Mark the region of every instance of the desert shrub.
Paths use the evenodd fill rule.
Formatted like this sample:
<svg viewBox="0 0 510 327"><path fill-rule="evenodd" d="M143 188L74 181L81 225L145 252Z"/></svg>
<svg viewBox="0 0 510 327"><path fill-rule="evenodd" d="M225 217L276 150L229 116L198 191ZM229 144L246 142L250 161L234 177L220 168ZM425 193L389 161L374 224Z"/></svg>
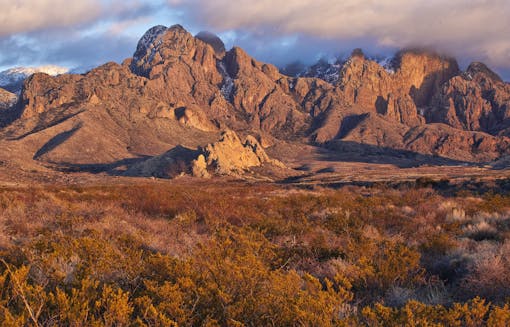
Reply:
<svg viewBox="0 0 510 327"><path fill-rule="evenodd" d="M510 324L510 307L508 303L503 306L504 307L495 306L491 312L490 311L489 317L487 321L487 326L491 327L504 326L509 326Z"/></svg>
<svg viewBox="0 0 510 327"><path fill-rule="evenodd" d="M0 322L2 326L40 325L105 326L125 326L230 325L234 326L299 325L350 325L391 326L398 325L499 326L508 324L509 314L508 303L508 220L509 198L503 195L465 196L441 195L431 188L348 187L338 190L318 188L306 190L264 184L179 182L169 183L155 182L141 185L11 188L0 189L0 258L6 262L0 264Z"/></svg>
<svg viewBox="0 0 510 327"><path fill-rule="evenodd" d="M459 249L459 245L455 238L445 232L441 232L435 234L429 235L425 241L420 245L421 257L421 265L428 273L430 275L439 277L439 279L448 283L454 283L463 277L467 272L468 258L462 255L462 251Z"/></svg>
<svg viewBox="0 0 510 327"><path fill-rule="evenodd" d="M484 300L477 297L463 304L455 303L452 307L448 308L441 305L430 306L416 301L409 301L406 305L401 308L391 308L378 303L371 307L365 307L362 311L362 317L360 321L367 326L468 326L472 327L485 326L505 326L509 323L510 311L508 305L501 306L494 306Z"/></svg>
<svg viewBox="0 0 510 327"><path fill-rule="evenodd" d="M18 268L8 263L2 259L3 273L0 277L0 285L2 285L2 289L0 303L0 321L4 325L16 326L28 324L30 322L37 324L44 309L47 299L47 295L44 290L43 286L31 283L29 275L30 268L26 266L22 266Z"/></svg>
<svg viewBox="0 0 510 327"><path fill-rule="evenodd" d="M129 294L116 286L105 284L103 285L96 281L92 281L88 279L84 279L79 286L72 289L68 293L57 287L55 292L50 294L49 309L56 314L46 318L46 324L77 326L129 326L131 323L131 316L133 311L133 307L129 299Z"/></svg>
<svg viewBox="0 0 510 327"><path fill-rule="evenodd" d="M87 236L77 237L61 236L41 238L28 247L25 253L32 265L31 275L47 285L72 285L84 279L89 278L106 283L116 283L125 287L135 287L136 279L139 272L143 267L142 252L130 244L124 243L122 238L117 240L104 240L96 235L92 234ZM131 237L127 242L136 242Z"/></svg>
<svg viewBox="0 0 510 327"><path fill-rule="evenodd" d="M209 324L230 325L242 324L247 325L288 324L302 320L304 324L314 324L327 325L336 319L341 304L349 300L348 283L345 289L340 287L340 280L334 283L327 281L321 283L310 275L300 276L294 271L286 271L278 268L278 259L275 255L273 246L259 234L220 231L214 238L197 248L197 252L187 260L180 260L159 254L148 256L145 271L142 275L143 286L134 302L134 311L140 323L166 325L178 324L191 325L205 325Z"/></svg>
<svg viewBox="0 0 510 327"><path fill-rule="evenodd" d="M435 233L437 234L430 235L425 242L421 244L420 248L423 254L427 256L432 256L432 257L445 255L451 252L456 249L458 245L452 237L445 233Z"/></svg>
<svg viewBox="0 0 510 327"><path fill-rule="evenodd" d="M202 324L213 320L222 325L317 325L332 325L338 318L341 305L350 300L349 283L341 279L334 282L326 280L322 283L312 276L307 274L300 276L294 271L287 271L279 268L280 263L272 245L259 234L251 232L244 233L220 231L212 240L199 247L197 252L190 261L193 271L191 276L196 294L194 299L188 299L188 306L193 306L195 314L191 318L194 324Z"/></svg>
<svg viewBox="0 0 510 327"><path fill-rule="evenodd" d="M368 326L442 326L441 322L447 311L443 306L428 306L422 303L415 301L409 301L405 306L399 309L395 308L387 307L380 303L376 303L373 307L365 307L362 311L362 324Z"/></svg>
<svg viewBox="0 0 510 327"><path fill-rule="evenodd" d="M360 277L358 281L355 285L358 285L370 292L376 295L385 293L392 287L396 286L409 288L413 288L423 283L423 271L420 265L420 253L399 242L394 243L392 242L384 241L378 244L374 253L369 256L361 256L357 263L360 268Z"/></svg>
<svg viewBox="0 0 510 327"><path fill-rule="evenodd" d="M485 242L477 246L475 252L471 254L471 261L468 267L468 272L461 284L461 290L463 297L467 297L480 296L484 298L498 303L502 303L510 298L510 265L510 242L508 241L503 244L498 244Z"/></svg>
<svg viewBox="0 0 510 327"><path fill-rule="evenodd" d="M465 227L465 235L470 238L476 241L501 241L502 239L500 234L498 230L485 221L482 221L472 225L471 224Z"/></svg>
<svg viewBox="0 0 510 327"><path fill-rule="evenodd" d="M473 216L480 212L495 213L504 213L504 211L510 207L510 196L494 193L488 193L480 197L481 201L470 201L466 203L466 212L468 216Z"/></svg>

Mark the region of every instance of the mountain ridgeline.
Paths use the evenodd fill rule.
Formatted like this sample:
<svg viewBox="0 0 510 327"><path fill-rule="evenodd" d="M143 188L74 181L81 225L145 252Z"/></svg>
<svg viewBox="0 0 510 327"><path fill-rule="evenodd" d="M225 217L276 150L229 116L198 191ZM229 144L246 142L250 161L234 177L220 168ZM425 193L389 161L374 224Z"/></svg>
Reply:
<svg viewBox="0 0 510 327"><path fill-rule="evenodd" d="M195 37L178 25L170 27L157 26L150 29L140 40L133 57L120 64L108 63L82 75L67 74L56 76L37 73L27 79L16 104L0 111L3 124L0 134L1 141L13 151L23 152L28 159L44 163L81 167L89 165L103 165L109 169L120 163L135 162L138 166L144 158L160 156L178 146L196 150L218 140L222 131L231 130L242 136L253 135L263 147L283 147L287 144L303 144L326 148L334 152L364 152L369 151L423 155L473 163L490 162L510 154L510 86L482 63L472 63L465 71L461 71L455 59L425 51L411 50L399 52L391 62L391 69L365 57L361 51L355 51L347 61L335 64L327 73L328 78L286 76L273 65L259 62L237 46L227 51L222 41L211 33L200 33ZM272 155L283 161L290 155L272 151Z"/></svg>

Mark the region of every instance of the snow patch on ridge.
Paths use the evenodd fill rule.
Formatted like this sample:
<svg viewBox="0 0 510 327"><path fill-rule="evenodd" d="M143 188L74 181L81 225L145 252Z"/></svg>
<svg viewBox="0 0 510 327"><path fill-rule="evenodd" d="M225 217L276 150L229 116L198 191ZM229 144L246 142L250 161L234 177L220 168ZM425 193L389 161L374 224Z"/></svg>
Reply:
<svg viewBox="0 0 510 327"><path fill-rule="evenodd" d="M395 73L394 61L392 57L387 57L375 61L385 69L388 73L393 74Z"/></svg>
<svg viewBox="0 0 510 327"><path fill-rule="evenodd" d="M339 60L332 61L320 60L318 63L308 68L305 72L298 75L298 77L313 77L321 79L331 84L336 84L340 77L340 71L343 65Z"/></svg>
<svg viewBox="0 0 510 327"><path fill-rule="evenodd" d="M25 79L36 73L45 73L49 75L54 76L69 73L69 69L64 67L53 65L44 65L46 66L32 67L17 67L13 68L0 72L0 86L14 93L18 93L21 91L22 85Z"/></svg>
<svg viewBox="0 0 510 327"><path fill-rule="evenodd" d="M146 32L139 41L137 47L134 57L135 60L139 60L149 52L147 51L151 51L150 58L151 59L153 58L157 50L158 45L162 44L160 39L158 43L156 42L158 38L168 30L168 28L162 25L158 25L153 27Z"/></svg>
<svg viewBox="0 0 510 327"><path fill-rule="evenodd" d="M221 92L225 99L229 101L231 101L233 95L234 89L234 82L233 78L229 75L224 62L220 61L219 61L217 66L219 71L223 78L223 83L221 87Z"/></svg>

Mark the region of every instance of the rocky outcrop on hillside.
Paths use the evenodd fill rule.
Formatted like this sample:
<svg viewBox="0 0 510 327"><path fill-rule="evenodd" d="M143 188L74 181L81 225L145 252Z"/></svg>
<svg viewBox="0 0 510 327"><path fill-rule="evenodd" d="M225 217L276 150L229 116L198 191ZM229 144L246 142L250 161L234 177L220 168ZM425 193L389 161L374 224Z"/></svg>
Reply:
<svg viewBox="0 0 510 327"><path fill-rule="evenodd" d="M219 141L208 145L202 148L201 151L208 168L213 170L215 173L225 175L238 174L253 167L259 167L264 164L267 164L282 168L286 168L280 161L270 158L256 139L248 134L243 143L234 131L226 131L221 136Z"/></svg>
<svg viewBox="0 0 510 327"><path fill-rule="evenodd" d="M234 131L228 130L222 133L220 139L203 147L192 149L179 146L161 155L149 159L130 168L125 174L129 175L166 178L173 178L185 175L190 175L195 177L206 178L213 176L241 176L249 172L251 168L258 167L265 165L284 169L285 165L279 161L269 157L255 138L248 135L243 142Z"/></svg>
<svg viewBox="0 0 510 327"><path fill-rule="evenodd" d="M207 31L202 31L200 32L194 37L210 45L215 50L216 54L220 56L226 52L225 44L223 42L218 36L214 34Z"/></svg>
<svg viewBox="0 0 510 327"><path fill-rule="evenodd" d="M339 86L343 93L343 97L348 103L357 105L366 108L373 108L380 114L387 116L393 120L411 127L423 124L425 120L419 109L429 105L434 94L436 94L443 84L458 73L459 69L455 60L428 53L416 51L403 51L398 54L394 60L394 72L389 72L383 67L374 61L366 59L362 53L358 52L352 56L344 65L340 73Z"/></svg>
<svg viewBox="0 0 510 327"><path fill-rule="evenodd" d="M434 99L434 103L430 111L428 119L431 122L442 122L456 128L473 131L480 131L496 135L500 134L507 135L510 127L510 85L503 82L499 76L493 72L482 63L472 63L464 74L453 78L443 85L441 92L436 95Z"/></svg>

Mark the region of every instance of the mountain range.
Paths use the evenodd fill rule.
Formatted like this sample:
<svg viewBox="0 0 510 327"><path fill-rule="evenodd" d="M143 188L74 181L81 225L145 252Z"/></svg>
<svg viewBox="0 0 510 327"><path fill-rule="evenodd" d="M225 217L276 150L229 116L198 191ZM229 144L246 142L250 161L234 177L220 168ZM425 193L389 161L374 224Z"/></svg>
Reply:
<svg viewBox="0 0 510 327"><path fill-rule="evenodd" d="M26 78L36 73L45 73L54 76L67 73L70 71L67 68L53 65L45 65L47 66L31 67L16 67L5 70L0 72L0 88L2 88L13 93L17 93L21 92L22 85Z"/></svg>
<svg viewBox="0 0 510 327"><path fill-rule="evenodd" d="M402 50L389 60L379 61L368 58L357 48L346 61L326 62L292 73L258 61L237 46L227 51L218 36L204 32L194 36L179 25L170 27L156 26L147 31L138 44L133 56L121 64L108 63L83 74L62 74L55 76L37 72L26 79L14 105L12 92L2 91L0 98L4 108L0 112L0 144L4 150L0 157L2 161L39 167L136 174L149 159L160 170L190 174L197 163L209 172L241 171L234 169L222 169L215 153L204 149L224 149L224 141L232 149L247 149L265 158L258 149L262 149L291 168L298 168L303 151L327 155L348 154L359 157L384 156L409 159L417 165L427 163L490 163L510 154L510 86L484 64L475 61L463 72L455 59L425 50ZM173 159L182 153L193 156L183 161ZM278 162L269 160L255 161L257 165ZM273 165L284 175L282 165ZM174 176L153 171L153 175ZM240 163L243 172L249 168Z"/></svg>

